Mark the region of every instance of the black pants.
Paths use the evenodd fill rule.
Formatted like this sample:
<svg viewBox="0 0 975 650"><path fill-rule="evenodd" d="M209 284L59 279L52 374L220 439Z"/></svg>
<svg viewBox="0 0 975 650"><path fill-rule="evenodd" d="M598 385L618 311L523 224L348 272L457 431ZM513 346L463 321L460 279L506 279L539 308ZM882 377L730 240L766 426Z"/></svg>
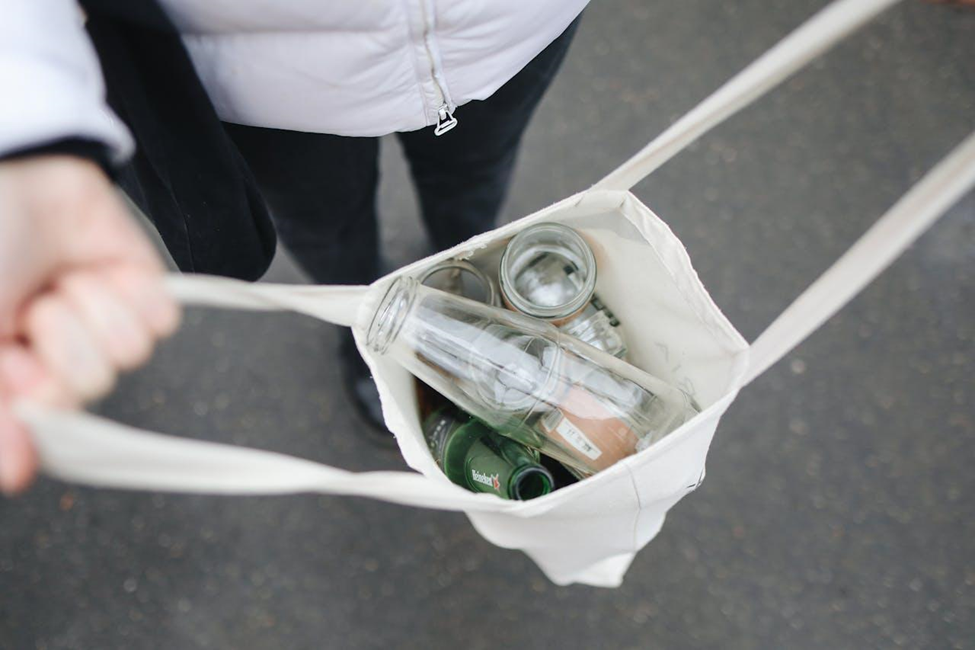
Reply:
<svg viewBox="0 0 975 650"><path fill-rule="evenodd" d="M380 273L376 204L378 173L379 139L313 134L227 124L226 129L253 172L270 211L279 237L313 281L322 284L359 284L372 282ZM487 100L471 102L457 109L458 127L440 137L434 136L432 127L399 134L419 196L423 219L432 242L440 250L492 228L506 194L520 141L533 112L558 69L577 26L578 18L565 32Z"/></svg>

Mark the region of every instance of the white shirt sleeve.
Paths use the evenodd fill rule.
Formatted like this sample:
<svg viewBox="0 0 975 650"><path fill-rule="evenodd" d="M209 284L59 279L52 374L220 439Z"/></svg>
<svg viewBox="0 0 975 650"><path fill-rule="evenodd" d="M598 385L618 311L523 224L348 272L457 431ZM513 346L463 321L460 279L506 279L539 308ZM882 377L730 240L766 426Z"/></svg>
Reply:
<svg viewBox="0 0 975 650"><path fill-rule="evenodd" d="M131 155L134 145L128 130L106 104L104 83L98 59L84 28L84 15L75 0L3 0L0 10L0 154L43 144L67 137L77 137L99 141L109 146L113 160L119 162Z"/></svg>

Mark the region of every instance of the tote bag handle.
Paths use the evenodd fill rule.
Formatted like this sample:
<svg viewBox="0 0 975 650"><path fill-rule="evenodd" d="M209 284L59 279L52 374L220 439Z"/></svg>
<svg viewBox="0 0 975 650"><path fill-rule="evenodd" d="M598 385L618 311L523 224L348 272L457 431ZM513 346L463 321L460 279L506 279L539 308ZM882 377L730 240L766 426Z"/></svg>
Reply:
<svg viewBox="0 0 975 650"><path fill-rule="evenodd" d="M805 339L861 291L946 211L975 185L975 132L933 169L892 207L844 254L769 325L750 347L748 365L742 385L751 382Z"/></svg>
<svg viewBox="0 0 975 650"><path fill-rule="evenodd" d="M311 461L262 450L151 433L87 413L62 411L25 403L16 404L17 416L29 426L43 473L62 480L101 487L196 493L247 495L285 494L306 492L369 497L395 503L444 510L494 512L517 509L520 503L504 501L488 494L475 494L444 480L434 480L416 472L381 471L354 473ZM172 275L167 280L169 289L184 304L264 311L289 310L341 325L351 325L369 287L309 286L258 284L202 275Z"/></svg>
<svg viewBox="0 0 975 650"><path fill-rule="evenodd" d="M975 183L975 137L974 133L903 197L828 270L790 305L756 340L751 347L744 384L748 384L807 337L841 308L891 263ZM678 120L636 154L593 186L593 190L628 190L708 131L773 88L809 62L899 0L839 0L825 7Z"/></svg>

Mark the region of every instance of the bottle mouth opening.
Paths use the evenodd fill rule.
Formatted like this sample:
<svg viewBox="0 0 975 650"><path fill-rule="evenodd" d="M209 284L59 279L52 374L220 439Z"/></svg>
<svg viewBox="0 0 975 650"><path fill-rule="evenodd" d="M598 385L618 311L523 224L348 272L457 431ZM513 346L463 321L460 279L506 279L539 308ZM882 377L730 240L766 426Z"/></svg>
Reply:
<svg viewBox="0 0 975 650"><path fill-rule="evenodd" d="M394 281L387 290L380 302L369 326L366 339L366 346L380 354L384 354L390 345L395 339L403 325L407 313L412 305L415 295L412 289L417 282L411 278L401 277Z"/></svg>
<svg viewBox="0 0 975 650"><path fill-rule="evenodd" d="M562 224L547 222L527 228L514 237L504 249L500 263L500 288L503 300L515 310L540 318L552 320L570 318L582 310L591 299L596 287L596 260L591 248L577 231ZM581 282L576 293L566 300L555 304L541 304L530 299L519 291L517 280L544 253L554 254L563 258L574 274Z"/></svg>
<svg viewBox="0 0 975 650"><path fill-rule="evenodd" d="M539 466L531 466L524 469L512 477L512 484L511 495L518 500L530 500L550 493L554 482L552 475L546 468Z"/></svg>

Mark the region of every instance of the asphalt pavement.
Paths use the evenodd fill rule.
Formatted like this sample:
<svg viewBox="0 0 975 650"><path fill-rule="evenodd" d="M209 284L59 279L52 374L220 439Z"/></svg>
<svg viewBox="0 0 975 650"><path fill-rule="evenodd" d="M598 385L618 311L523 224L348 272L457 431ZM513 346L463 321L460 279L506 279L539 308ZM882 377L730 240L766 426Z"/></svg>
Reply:
<svg viewBox="0 0 975 650"><path fill-rule="evenodd" d="M0 649L105 648L563 648L975 648L975 196L970 194L848 307L742 394L724 418L711 447L706 483L671 512L660 535L636 558L622 588L555 587L526 556L482 541L462 515L417 510L354 498L308 496L252 498L165 495L89 489L41 479L27 496L0 502ZM907 1L675 158L635 190L680 236L711 296L750 341L923 173L975 127L975 12ZM604 0L589 7L568 58L527 135L503 221L512 220L590 185L825 3L821 0L710 2L706 0ZM150 366L127 377L98 410L125 422L160 431L287 452L354 470L404 467L396 453L371 446L346 400L335 359L336 329L298 317L192 309L179 335L162 346ZM383 153L382 226L388 266L392 269L427 253L406 168L394 139L385 140ZM282 253L266 280L301 283L302 277Z"/></svg>

